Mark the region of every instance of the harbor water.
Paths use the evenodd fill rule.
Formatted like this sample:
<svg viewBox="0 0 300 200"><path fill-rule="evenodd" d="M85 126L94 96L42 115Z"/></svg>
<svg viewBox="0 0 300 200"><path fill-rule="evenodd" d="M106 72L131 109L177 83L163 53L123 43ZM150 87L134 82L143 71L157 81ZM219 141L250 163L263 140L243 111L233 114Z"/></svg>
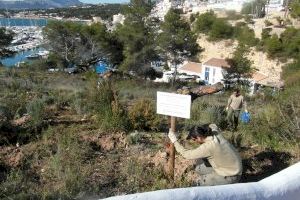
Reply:
<svg viewBox="0 0 300 200"><path fill-rule="evenodd" d="M13 26L37 26L42 27L47 25L48 20L46 19L39 19L21 18L0 18L0 26L6 27Z"/></svg>
<svg viewBox="0 0 300 200"><path fill-rule="evenodd" d="M16 35L14 39L18 38L18 34L23 37L28 39L23 39L23 44L22 42L20 46L24 46L24 48L27 44L25 43L32 43L32 47L27 49L22 50L17 50L17 52L12 56L4 58L0 58L0 62L6 67L12 67L18 65L18 63L23 62L30 62L30 60L26 57L36 53L37 53L42 50L44 50L43 48L39 47L40 42L35 39L35 41L30 42L31 37L32 38L39 38L41 34L37 31L42 29L41 28L47 25L48 20L46 19L40 19L18 18L0 18L0 27L4 27L9 28L14 31ZM24 34L28 34L25 37Z"/></svg>
<svg viewBox="0 0 300 200"><path fill-rule="evenodd" d="M13 56L5 58L0 59L0 62L6 67L13 67L17 65L18 63L23 62L30 62L31 60L26 58L26 56L28 56L32 54L38 53L39 51L44 50L44 49L40 47L38 48L33 49L26 51L22 51L17 53Z"/></svg>

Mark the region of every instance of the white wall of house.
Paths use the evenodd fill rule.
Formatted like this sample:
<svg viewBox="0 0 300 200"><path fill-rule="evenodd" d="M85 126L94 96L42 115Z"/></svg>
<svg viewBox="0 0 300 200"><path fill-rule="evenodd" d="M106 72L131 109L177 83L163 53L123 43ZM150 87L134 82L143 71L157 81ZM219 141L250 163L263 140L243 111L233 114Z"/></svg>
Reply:
<svg viewBox="0 0 300 200"><path fill-rule="evenodd" d="M207 65L203 65L202 71L201 78L203 77L203 80L205 80L207 84L214 84L218 82L223 82L224 75L222 74L227 72L222 68L220 67L216 67Z"/></svg>

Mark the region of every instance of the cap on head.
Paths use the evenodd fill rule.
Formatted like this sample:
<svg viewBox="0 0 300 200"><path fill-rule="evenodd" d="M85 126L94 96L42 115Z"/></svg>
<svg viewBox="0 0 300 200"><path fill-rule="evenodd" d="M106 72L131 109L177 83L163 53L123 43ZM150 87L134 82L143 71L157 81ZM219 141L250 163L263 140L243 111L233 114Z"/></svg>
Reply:
<svg viewBox="0 0 300 200"><path fill-rule="evenodd" d="M210 129L209 124L205 124L201 126L193 126L189 131L189 133L186 139L188 140L191 139L199 137L203 137L205 138L209 136L212 136L213 134L211 128Z"/></svg>

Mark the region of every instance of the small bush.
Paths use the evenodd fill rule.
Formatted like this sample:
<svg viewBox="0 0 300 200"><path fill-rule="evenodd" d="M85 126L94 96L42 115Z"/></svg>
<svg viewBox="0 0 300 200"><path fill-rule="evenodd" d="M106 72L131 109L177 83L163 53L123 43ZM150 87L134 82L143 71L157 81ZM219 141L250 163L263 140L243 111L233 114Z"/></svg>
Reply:
<svg viewBox="0 0 300 200"><path fill-rule="evenodd" d="M250 28L247 25L240 23L234 27L234 33L236 38L239 42L240 43L250 46L255 46L259 41L255 36L254 30Z"/></svg>
<svg viewBox="0 0 300 200"><path fill-rule="evenodd" d="M123 168L120 175L120 179L119 183L123 183L118 186L121 190L127 193L135 193L139 192L156 190L158 189L169 188L170 186L168 183L167 178L164 173L164 171L162 167L161 168L155 167L152 165L141 160L135 159L129 159Z"/></svg>
<svg viewBox="0 0 300 200"><path fill-rule="evenodd" d="M90 151L91 151L90 147L87 143L81 142L76 134L77 130L74 128L70 129L65 129L63 134L58 134L53 137L58 142L53 149L56 149L52 153L47 161L45 171L42 175L43 179L48 181L55 180L57 185L54 187L49 187L51 188L44 187L43 190L44 195L47 196L55 194L59 194L58 196L62 197L64 196L69 199L73 198L83 191L87 191L86 182L87 177L90 172L88 166L83 164L89 156Z"/></svg>
<svg viewBox="0 0 300 200"><path fill-rule="evenodd" d="M214 104L210 104L204 101L195 101L192 106L191 117L191 119L185 121L185 129L189 129L190 127L194 125L198 125L208 123L213 123L217 124L220 128L224 128L227 126L226 117L225 106Z"/></svg>
<svg viewBox="0 0 300 200"><path fill-rule="evenodd" d="M209 34L209 39L212 40L227 39L232 38L233 34L233 28L228 22L223 19L218 18L218 19L215 20L211 28L211 30Z"/></svg>
<svg viewBox="0 0 300 200"><path fill-rule="evenodd" d="M213 11L209 11L211 12L207 12L198 16L194 24L195 31L201 33L207 33L211 31L213 25L217 18Z"/></svg>
<svg viewBox="0 0 300 200"><path fill-rule="evenodd" d="M0 128L1 130L2 126L4 126L8 124L10 119L12 118L11 112L10 112L9 108L0 105Z"/></svg>
<svg viewBox="0 0 300 200"><path fill-rule="evenodd" d="M123 130L125 131L130 129L130 123L128 119L127 113L119 101L118 98L117 92L113 90L111 84L108 82L102 82L99 86L99 87L95 89L94 93L92 95L92 100L91 104L97 117L98 122L101 128L105 130L112 130L114 131L119 130Z"/></svg>
<svg viewBox="0 0 300 200"><path fill-rule="evenodd" d="M41 99L34 99L27 104L26 108L29 115L30 115L32 124L35 128L42 124L45 115L44 111L45 107L45 104L43 100Z"/></svg>
<svg viewBox="0 0 300 200"><path fill-rule="evenodd" d="M155 105L154 104L151 100L147 99L142 99L137 101L133 104L129 110L129 118L134 129L141 130L158 130L160 126L161 120L159 116L156 113Z"/></svg>
<svg viewBox="0 0 300 200"><path fill-rule="evenodd" d="M266 27L272 26L273 25L269 20L265 20L264 22Z"/></svg>

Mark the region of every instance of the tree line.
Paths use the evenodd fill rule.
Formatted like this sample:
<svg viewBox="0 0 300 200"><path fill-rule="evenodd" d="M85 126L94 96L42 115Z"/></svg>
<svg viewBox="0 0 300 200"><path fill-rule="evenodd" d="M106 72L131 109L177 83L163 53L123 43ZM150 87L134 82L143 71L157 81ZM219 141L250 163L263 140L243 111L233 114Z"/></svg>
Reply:
<svg viewBox="0 0 300 200"><path fill-rule="evenodd" d="M191 31L189 23L183 20L177 10L171 9L165 17L164 22L160 22L158 19L150 17L150 13L153 3L140 0L132 0L131 3L123 8L123 12L125 16L125 20L123 24L118 24L114 30L108 30L104 25L99 23L90 25L91 26L71 22L51 21L44 30L44 34L53 53L50 58L61 66L66 67L71 64L80 67L80 69L85 70L92 64L102 60L108 62L112 65L123 71L132 71L140 75L145 75L153 73L150 63L157 60L169 61L176 66L185 59L195 57L200 50L196 41L197 37L195 33Z"/></svg>
<svg viewBox="0 0 300 200"><path fill-rule="evenodd" d="M0 58L4 56L6 56L10 54L12 52L10 52L5 48L11 43L13 39L13 35L15 35L10 31L3 27L0 27Z"/></svg>

